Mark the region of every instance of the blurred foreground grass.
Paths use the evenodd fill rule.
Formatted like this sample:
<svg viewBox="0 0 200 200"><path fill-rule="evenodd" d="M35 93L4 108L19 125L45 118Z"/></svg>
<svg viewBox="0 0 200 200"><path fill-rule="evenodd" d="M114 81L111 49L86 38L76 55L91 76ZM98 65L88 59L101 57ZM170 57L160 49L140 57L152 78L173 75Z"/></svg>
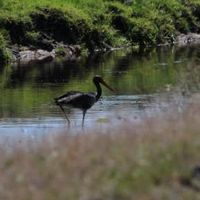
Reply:
<svg viewBox="0 0 200 200"><path fill-rule="evenodd" d="M66 133L44 137L43 141L35 148L29 148L23 149L18 147L13 151L6 151L2 146L0 157L0 199L13 200L13 199L24 200L74 200L78 199L85 200L96 200L147 199L199 199L199 181L197 177L194 182L192 176L192 169L199 165L200 137L200 105L197 98L183 113L169 113L162 117L156 118L149 118L140 124L134 124L130 122L126 122L103 131L101 129L70 136Z"/></svg>

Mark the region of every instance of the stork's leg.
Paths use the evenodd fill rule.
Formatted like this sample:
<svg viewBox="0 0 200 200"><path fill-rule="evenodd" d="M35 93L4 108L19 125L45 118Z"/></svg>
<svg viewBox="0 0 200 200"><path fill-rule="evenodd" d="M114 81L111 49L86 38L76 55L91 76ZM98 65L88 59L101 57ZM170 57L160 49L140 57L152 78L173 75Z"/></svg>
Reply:
<svg viewBox="0 0 200 200"><path fill-rule="evenodd" d="M84 124L85 115L87 111L88 110L83 110L83 115L82 122L82 126L83 128Z"/></svg>
<svg viewBox="0 0 200 200"><path fill-rule="evenodd" d="M70 121L65 112L64 107L63 109L62 105L59 105L59 106L64 114L66 119L67 119L68 125L70 125Z"/></svg>

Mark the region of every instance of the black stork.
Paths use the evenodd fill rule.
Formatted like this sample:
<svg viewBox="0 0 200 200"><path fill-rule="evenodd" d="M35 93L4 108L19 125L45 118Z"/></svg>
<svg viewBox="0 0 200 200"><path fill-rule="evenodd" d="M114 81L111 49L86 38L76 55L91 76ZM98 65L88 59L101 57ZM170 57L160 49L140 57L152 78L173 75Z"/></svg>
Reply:
<svg viewBox="0 0 200 200"><path fill-rule="evenodd" d="M68 126L70 123L70 122L67 116L63 107L64 106L70 106L74 108L78 108L82 110L83 111L82 124L83 127L84 123L85 115L87 111L87 110L93 106L99 99L100 98L102 93L102 89L100 84L104 85L106 87L110 90L114 92L116 91L110 87L103 79L101 76L97 75L93 77L93 82L96 87L97 92L95 93L91 92L87 93L85 93L78 91L70 91L63 95L57 98L55 98L55 103L60 107L64 114L68 122Z"/></svg>

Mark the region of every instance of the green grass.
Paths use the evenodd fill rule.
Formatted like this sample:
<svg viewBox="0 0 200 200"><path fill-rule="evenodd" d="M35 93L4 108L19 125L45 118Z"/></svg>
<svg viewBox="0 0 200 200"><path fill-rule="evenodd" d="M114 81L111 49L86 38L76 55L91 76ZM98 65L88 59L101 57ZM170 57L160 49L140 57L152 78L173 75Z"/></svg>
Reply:
<svg viewBox="0 0 200 200"><path fill-rule="evenodd" d="M106 130L99 129L80 132L76 135L70 137L66 132L45 136L36 146L29 141L23 141L14 147L14 151L6 151L2 145L0 158L1 190L0 196L2 199L39 200L92 199L111 199L115 200L128 199L170 199L174 194L176 198L185 200L190 199L198 199L199 192L194 189L193 184L197 184L192 178L192 169L199 164L200 137L199 132L199 98L197 98L188 108L185 112L180 114L172 112L159 117L146 119L140 124L135 124L130 121L119 123L118 126L112 126ZM183 184L183 180L188 180L191 184L187 186ZM21 147L25 144L25 148Z"/></svg>
<svg viewBox="0 0 200 200"><path fill-rule="evenodd" d="M154 45L158 43L171 42L178 33L199 32L200 28L199 22L200 18L199 9L200 11L200 5L199 1L193 0L189 1L169 0L164 1L158 0L134 1L130 4L126 4L122 1L112 0L88 0L84 1L78 0L37 0L33 1L27 0L9 0L0 2L0 26L1 30L7 31L6 39L10 45L16 44L28 46L42 47L45 48L42 43L44 33L53 40L59 42L63 42L67 44L80 44L90 51L97 49L102 49L106 47L105 44L114 47L124 46L128 44L144 46Z"/></svg>

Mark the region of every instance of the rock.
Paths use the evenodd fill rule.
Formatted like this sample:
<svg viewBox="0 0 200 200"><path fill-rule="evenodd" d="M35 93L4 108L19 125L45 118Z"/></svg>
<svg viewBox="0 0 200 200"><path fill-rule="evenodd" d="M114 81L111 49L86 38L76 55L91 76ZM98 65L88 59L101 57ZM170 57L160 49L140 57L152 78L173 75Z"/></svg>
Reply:
<svg viewBox="0 0 200 200"><path fill-rule="evenodd" d="M176 43L180 46L182 46L190 44L200 44L200 34L192 33L188 33L190 34L181 34L178 36L177 36L176 40L175 44Z"/></svg>
<svg viewBox="0 0 200 200"><path fill-rule="evenodd" d="M80 56L81 52L81 47L78 45L68 45L60 44L58 45L57 46L57 47L55 51L56 51L56 56L61 57L63 57L65 59L74 59Z"/></svg>
<svg viewBox="0 0 200 200"><path fill-rule="evenodd" d="M31 49L27 50L17 51L19 52L15 51L17 50L13 51L13 56L15 61L25 64L25 63L34 62L32 61L39 62L43 62L52 61L55 57L55 53L54 51L50 52L49 52L45 50L40 49L36 50L29 50Z"/></svg>
<svg viewBox="0 0 200 200"><path fill-rule="evenodd" d="M80 56L81 52L81 47L78 45L71 45L57 44L56 49L54 49L51 51L44 50L42 49L33 49L26 47L20 47L14 46L12 47L13 59L14 62L18 62L21 64L26 64L30 62L48 62L53 60L57 57L61 57L64 59L75 59Z"/></svg>
<svg viewBox="0 0 200 200"><path fill-rule="evenodd" d="M81 53L81 49L80 45L72 45L74 46L69 46L69 47L74 55L79 56Z"/></svg>

